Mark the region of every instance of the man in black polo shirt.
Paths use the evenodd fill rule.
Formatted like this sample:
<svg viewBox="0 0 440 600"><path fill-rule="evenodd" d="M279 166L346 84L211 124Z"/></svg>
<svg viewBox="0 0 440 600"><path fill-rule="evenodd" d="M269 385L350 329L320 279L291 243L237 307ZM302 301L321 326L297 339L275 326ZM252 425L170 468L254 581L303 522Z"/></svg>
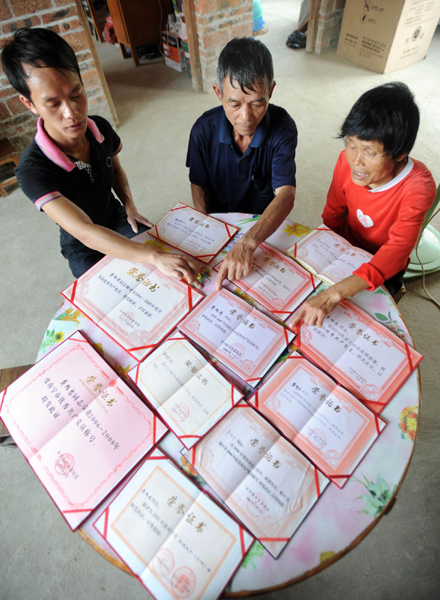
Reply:
<svg viewBox="0 0 440 600"><path fill-rule="evenodd" d="M260 219L234 246L225 259L217 277L217 288L221 287L224 278L239 279L250 272L254 250L278 228L293 208L296 182L295 155L297 140L297 129L295 123L285 110L269 103L274 89L272 57L269 51L262 43L251 38L235 38L225 46L220 55L217 72L218 83L214 85L214 90L222 105L205 113L197 120L192 129L188 148L187 163L194 206L203 212L244 212L261 215Z"/></svg>
<svg viewBox="0 0 440 600"><path fill-rule="evenodd" d="M18 30L14 35L14 39L3 48L2 59L4 70L11 84L20 94L20 99L27 108L39 116L35 139L22 154L16 173L20 187L39 209L43 211L60 226L61 252L68 259L73 275L78 277L105 255L135 262L155 264L163 273L181 278L185 276L188 282L200 287L197 281L198 264L190 258L179 255L162 253L130 239L141 229L153 226L148 220L139 214L134 203L125 173L117 155L121 148L121 141L108 122L100 117L87 117L87 99L75 54L72 49L60 36L49 30L36 28ZM119 200L111 193L114 188Z"/></svg>

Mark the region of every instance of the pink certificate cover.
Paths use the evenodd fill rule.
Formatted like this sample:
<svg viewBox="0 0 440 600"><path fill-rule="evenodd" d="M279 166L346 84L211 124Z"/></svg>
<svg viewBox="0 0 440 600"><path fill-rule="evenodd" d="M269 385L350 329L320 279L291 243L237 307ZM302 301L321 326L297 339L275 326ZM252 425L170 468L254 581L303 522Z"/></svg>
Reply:
<svg viewBox="0 0 440 600"><path fill-rule="evenodd" d="M166 428L105 362L80 333L76 332L41 360L2 393L0 401L0 416L27 460L72 530L76 529L119 482L158 441L167 432Z"/></svg>
<svg viewBox="0 0 440 600"><path fill-rule="evenodd" d="M203 302L179 325L179 329L252 386L256 386L271 365L294 337L291 331L278 324L235 295L222 289L205 298Z"/></svg>
<svg viewBox="0 0 440 600"><path fill-rule="evenodd" d="M256 300L263 306L283 320L290 316L295 309L315 290L320 281L314 277L294 261L269 245L262 243L257 249L254 254L252 270L248 276L232 282ZM222 263L214 267L218 272Z"/></svg>
<svg viewBox="0 0 440 600"><path fill-rule="evenodd" d="M192 309L205 296L182 281L166 276L153 266L131 263L110 257L104 257L61 294L66 298L136 360L140 361L158 345Z"/></svg>
<svg viewBox="0 0 440 600"><path fill-rule="evenodd" d="M183 203L179 203L174 207L147 233L196 258L207 265L230 240L238 230L238 228L208 216Z"/></svg>
<svg viewBox="0 0 440 600"><path fill-rule="evenodd" d="M248 401L253 406L262 414L321 470L329 479L342 488L354 470L376 440L386 423L348 392L306 359L294 351L279 368L255 393Z"/></svg>
<svg viewBox="0 0 440 600"><path fill-rule="evenodd" d="M137 364L128 374L159 415L187 449L191 448L228 412L243 398L243 394L204 357L187 338L180 334L172 334L141 363Z"/></svg>
<svg viewBox="0 0 440 600"><path fill-rule="evenodd" d="M253 537L195 484L159 450L155 449L93 524L97 530L154 598L195 600L205 598L218 598L237 569L254 541Z"/></svg>
<svg viewBox="0 0 440 600"><path fill-rule="evenodd" d="M300 350L368 406L375 413L379 414L422 360L423 356L351 302L343 299L333 312L325 317L322 328L302 324L297 326L297 337L294 343Z"/></svg>
<svg viewBox="0 0 440 600"><path fill-rule="evenodd" d="M207 436L184 456L226 505L272 555L277 558L308 513L312 508L329 482L303 455L286 440L260 414L244 401L238 404Z"/></svg>

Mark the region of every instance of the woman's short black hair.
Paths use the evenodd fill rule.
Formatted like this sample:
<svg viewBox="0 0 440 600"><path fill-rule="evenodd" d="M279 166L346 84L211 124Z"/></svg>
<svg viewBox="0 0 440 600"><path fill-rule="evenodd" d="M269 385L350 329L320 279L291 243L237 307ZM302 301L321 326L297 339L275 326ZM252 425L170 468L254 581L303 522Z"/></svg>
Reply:
<svg viewBox="0 0 440 600"><path fill-rule="evenodd" d="M76 72L82 82L76 55L70 45L61 37L51 30L40 28L23 28L16 31L13 39L4 46L1 54L3 69L11 85L23 96L32 101L30 92L27 82L29 78L22 65L26 64L35 67L48 67Z"/></svg>
<svg viewBox="0 0 440 600"><path fill-rule="evenodd" d="M374 88L363 94L354 105L344 122L338 137L343 138L350 136L355 136L361 140L368 141L376 141L382 143L386 154L391 156L395 160L403 154L408 155L413 147L416 139L420 120L419 110L414 100L414 96L406 85L400 82L392 82Z"/></svg>
<svg viewBox="0 0 440 600"><path fill-rule="evenodd" d="M255 84L263 84L266 78L270 89L273 82L273 65L271 53L265 45L259 41L249 37L233 38L223 49L219 57L217 72L218 85L222 94L223 92L223 83L227 76L231 84L236 81L243 92L248 94L247 89L255 92Z"/></svg>

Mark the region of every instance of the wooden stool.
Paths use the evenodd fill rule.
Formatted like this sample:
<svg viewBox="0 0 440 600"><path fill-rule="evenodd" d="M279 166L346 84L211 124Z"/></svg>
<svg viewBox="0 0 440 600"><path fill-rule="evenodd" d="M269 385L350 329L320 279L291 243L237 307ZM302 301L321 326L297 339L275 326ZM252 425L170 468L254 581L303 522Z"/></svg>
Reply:
<svg viewBox="0 0 440 600"><path fill-rule="evenodd" d="M8 163L12 163L17 167L19 160L18 156L9 140L6 138L1 140L0 141L0 166ZM5 198L8 194L5 188L10 185L17 183L17 178L13 176L0 181L0 195Z"/></svg>
<svg viewBox="0 0 440 600"><path fill-rule="evenodd" d="M0 395L3 390L17 379L29 369L32 365L23 366L8 368L0 370ZM0 446L12 445L13 441L9 435L8 431L1 421L0 424Z"/></svg>

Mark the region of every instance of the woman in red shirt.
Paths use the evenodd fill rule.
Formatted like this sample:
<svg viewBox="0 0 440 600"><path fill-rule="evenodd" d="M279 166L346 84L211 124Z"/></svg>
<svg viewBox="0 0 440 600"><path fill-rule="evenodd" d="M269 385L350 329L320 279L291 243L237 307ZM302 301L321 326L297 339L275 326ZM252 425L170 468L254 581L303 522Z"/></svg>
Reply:
<svg viewBox="0 0 440 600"><path fill-rule="evenodd" d="M377 87L363 94L352 108L341 129L340 137L345 140L346 146L338 159L322 216L324 224L353 244L374 254L373 258L355 271L352 275L305 302L291 323L291 327L301 320L310 325L321 326L325 316L331 312L341 299L348 298L365 289L373 290L383 284L393 296L401 287L404 273L408 265L410 254L416 243L426 214L434 201L436 188L432 175L423 163L408 157L415 142L419 124L419 111L412 94L405 84L396 82Z"/></svg>

